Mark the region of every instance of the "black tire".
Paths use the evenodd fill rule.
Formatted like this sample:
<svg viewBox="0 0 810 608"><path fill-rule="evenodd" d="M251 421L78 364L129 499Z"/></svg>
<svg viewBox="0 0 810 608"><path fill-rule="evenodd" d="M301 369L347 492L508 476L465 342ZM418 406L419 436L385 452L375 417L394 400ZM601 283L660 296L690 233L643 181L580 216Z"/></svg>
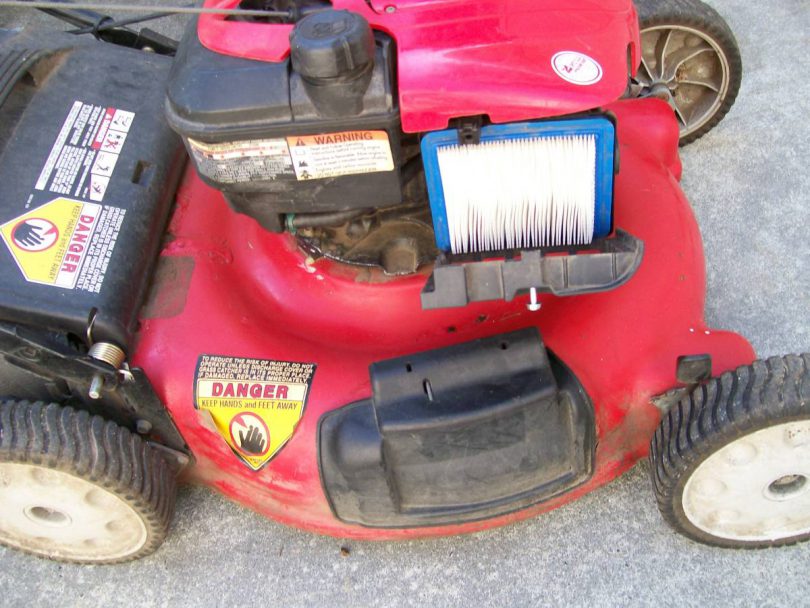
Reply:
<svg viewBox="0 0 810 608"><path fill-rule="evenodd" d="M770 358L726 373L697 388L664 416L651 442L649 461L654 492L663 517L675 530L699 542L722 547L757 548L791 544L810 538L810 457L810 354ZM789 529L782 527L768 529L767 518L764 527L755 534L746 532L748 528L738 522L704 525L712 518L687 515L685 491L690 480L699 477L698 470L716 475L721 493L738 490L722 475L745 479L745 483L758 489L745 495L746 499L741 502L737 493L731 495L743 521L765 508L775 510L767 516L779 514L776 509L798 509L800 526ZM719 460L754 442L797 426L805 434L777 436L799 440L799 447L783 448L790 453L790 465L802 470L802 475L786 475L783 470L771 484L758 482L760 470L767 472L769 453L766 448L753 464ZM789 497L796 502L788 503L784 497L773 498L768 495L772 490L786 487L781 480L790 477L798 493ZM700 497L699 504L705 504L706 498Z"/></svg>
<svg viewBox="0 0 810 608"><path fill-rule="evenodd" d="M717 93L717 100L706 107L705 112L700 112L693 125L687 125L679 119L681 130L680 144L684 145L693 142L715 127L729 111L737 97L742 79L743 68L739 46L733 33L724 18L712 7L699 0L635 0L642 34L642 57L649 56L656 40L655 31L667 27L695 29L713 47L717 55L728 67L728 81ZM645 69L643 65L639 69L639 80L643 80ZM679 75L671 84L676 86L676 98ZM648 88L641 95L653 94Z"/></svg>
<svg viewBox="0 0 810 608"><path fill-rule="evenodd" d="M59 561L100 564L118 563L137 559L155 551L165 539L173 513L176 493L176 476L160 452L126 429L100 417L55 404L21 401L0 402L0 514L0 543L30 553Z"/></svg>

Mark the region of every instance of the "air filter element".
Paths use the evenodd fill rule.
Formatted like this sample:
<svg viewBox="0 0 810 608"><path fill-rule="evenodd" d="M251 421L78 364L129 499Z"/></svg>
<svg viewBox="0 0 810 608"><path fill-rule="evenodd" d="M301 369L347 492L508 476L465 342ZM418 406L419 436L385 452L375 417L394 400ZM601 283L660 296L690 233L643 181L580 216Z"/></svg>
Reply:
<svg viewBox="0 0 810 608"><path fill-rule="evenodd" d="M585 245L611 232L615 133L614 125L606 117L488 126L481 128L479 144L460 144L456 129L429 133L422 139L422 151L437 244L441 250L456 253L484 252L562 246Z"/></svg>

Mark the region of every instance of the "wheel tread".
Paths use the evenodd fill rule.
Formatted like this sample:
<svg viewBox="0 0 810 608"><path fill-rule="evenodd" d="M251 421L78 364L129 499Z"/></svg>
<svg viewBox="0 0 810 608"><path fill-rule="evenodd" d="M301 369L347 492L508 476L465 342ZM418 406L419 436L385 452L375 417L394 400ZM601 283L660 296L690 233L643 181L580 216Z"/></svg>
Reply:
<svg viewBox="0 0 810 608"><path fill-rule="evenodd" d="M697 528L688 521L682 507L682 492L688 478L705 458L729 443L743 436L782 422L810 418L810 354L771 358L729 371L697 387L664 415L651 441L649 459L652 484L659 508L664 518L674 529L697 541L721 546L751 548L789 544L807 539L810 534L773 541L753 542L739 542L712 536Z"/></svg>
<svg viewBox="0 0 810 608"><path fill-rule="evenodd" d="M42 464L91 481L122 498L140 514L147 523L148 537L146 544L135 554L103 562L91 561L86 563L117 563L133 560L153 552L165 538L174 509L176 490L176 475L160 452L126 429L87 412L51 403L20 401L3 401L0 405L0 461L27 464ZM79 560L63 559L59 561L83 562Z"/></svg>

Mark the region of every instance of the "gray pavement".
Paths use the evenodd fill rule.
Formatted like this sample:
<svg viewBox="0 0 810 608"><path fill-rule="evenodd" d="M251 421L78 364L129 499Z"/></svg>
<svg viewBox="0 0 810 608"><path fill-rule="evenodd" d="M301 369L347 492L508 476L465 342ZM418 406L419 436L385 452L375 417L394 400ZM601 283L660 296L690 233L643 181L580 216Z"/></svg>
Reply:
<svg viewBox="0 0 810 608"><path fill-rule="evenodd" d="M810 545L754 552L711 549L686 540L671 531L657 514L644 463L614 483L550 514L502 529L456 538L377 544L318 537L275 524L203 488L181 489L174 527L168 541L155 555L136 563L113 567L79 567L55 564L0 548L0 604L50 606L98 605L215 606L365 606L578 605L603 606L810 605L807 590ZM727 17L742 47L746 71L737 106L714 132L684 150L684 188L695 209L705 241L708 280L707 319L712 326L742 332L762 356L810 350L810 238L810 118L810 0L784 0L756 3L745 0L711 0L712 4ZM0 12L0 27L20 23L18 13Z"/></svg>

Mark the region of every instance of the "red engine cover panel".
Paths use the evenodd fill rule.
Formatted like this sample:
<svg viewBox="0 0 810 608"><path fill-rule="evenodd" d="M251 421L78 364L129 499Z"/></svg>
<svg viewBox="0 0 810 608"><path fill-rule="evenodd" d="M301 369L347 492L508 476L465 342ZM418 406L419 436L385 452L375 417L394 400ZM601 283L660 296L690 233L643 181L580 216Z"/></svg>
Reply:
<svg viewBox="0 0 810 608"><path fill-rule="evenodd" d="M197 459L187 478L217 488L231 498L281 522L324 533L360 538L394 538L467 532L511 522L558 506L616 477L644 455L660 414L649 400L676 385L675 366L678 355L705 353L712 355L715 374L753 361L751 346L737 334L707 329L703 320L705 274L700 235L691 210L678 185L677 128L669 106L657 100L618 102L609 108L617 115L622 167L616 183L615 225L644 240L646 253L637 274L623 287L599 294L565 298L544 295L540 312L528 313L524 301L483 303L460 309L422 311L419 296L426 276L383 280L368 271L305 257L291 236L265 233L253 219L233 213L219 193L204 185L191 171L187 174L170 229L172 239L162 253L164 261L177 258L191 271L187 289L179 288L181 276L166 275L156 284L157 303L143 322L133 363L144 368ZM333 516L319 480L316 433L321 414L371 395L368 366L375 361L532 326L538 326L546 343L577 375L595 404L598 444L593 478L575 491L523 511L480 522L420 529L382 530L343 524ZM307 408L290 442L258 473L242 464L213 427L208 413L193 408L195 366L201 353L316 363L317 367Z"/></svg>
<svg viewBox="0 0 810 608"><path fill-rule="evenodd" d="M620 97L628 85L628 66L637 66L638 26L636 13L631 0L578 0L570 2L555 0L401 0L395 1L333 0L334 9L347 9L363 15L374 28L389 33L397 42L399 98L404 132L421 132L446 128L450 118L485 114L496 124L580 112L606 104ZM288 55L291 26L228 21L218 16L204 15L199 20L198 35L203 45L216 52L267 61L280 61ZM577 84L564 79L552 68L552 59L560 52L582 53L601 69L601 77L591 84ZM205 7L234 8L238 0L206 0ZM578 67L564 64L558 66L561 73Z"/></svg>

